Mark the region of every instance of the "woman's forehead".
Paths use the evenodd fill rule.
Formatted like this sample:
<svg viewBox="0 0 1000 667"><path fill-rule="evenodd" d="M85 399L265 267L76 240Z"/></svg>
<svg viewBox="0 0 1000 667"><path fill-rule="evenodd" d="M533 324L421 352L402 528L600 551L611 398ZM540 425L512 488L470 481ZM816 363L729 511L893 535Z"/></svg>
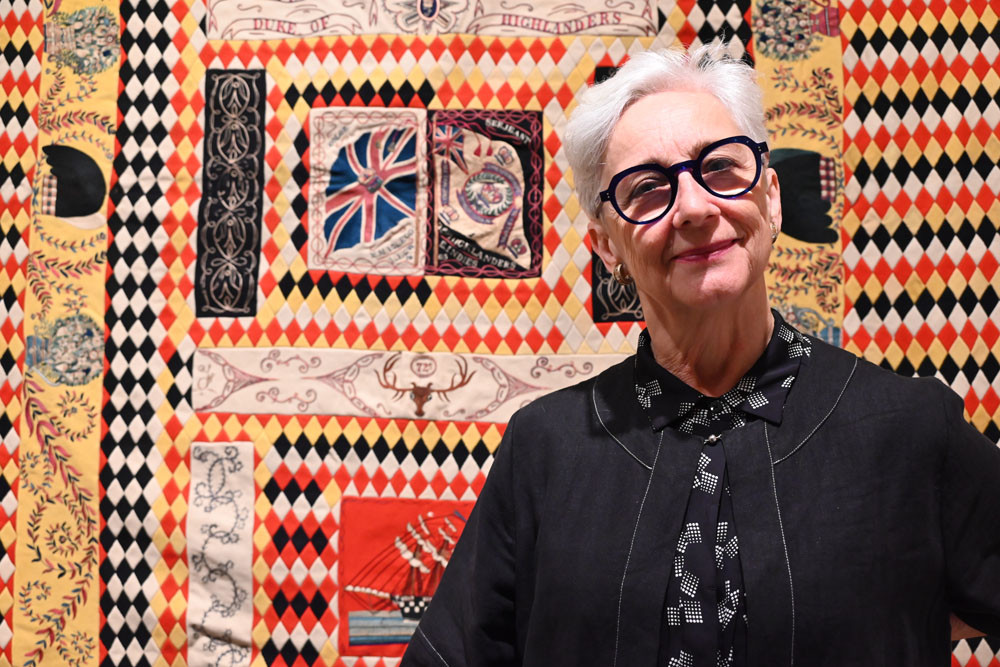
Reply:
<svg viewBox="0 0 1000 667"><path fill-rule="evenodd" d="M609 163L624 156L636 157L645 156L659 161L665 158L684 159L696 156L703 147L717 140L741 133L733 117L719 99L709 93L701 91L669 91L648 95L635 102L624 112L613 130L607 156Z"/></svg>

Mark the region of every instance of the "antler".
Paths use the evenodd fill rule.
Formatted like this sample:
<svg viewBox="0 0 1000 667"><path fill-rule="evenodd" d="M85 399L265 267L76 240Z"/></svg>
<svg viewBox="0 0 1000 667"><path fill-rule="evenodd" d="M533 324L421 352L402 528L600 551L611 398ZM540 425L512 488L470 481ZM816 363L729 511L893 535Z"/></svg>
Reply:
<svg viewBox="0 0 1000 667"><path fill-rule="evenodd" d="M377 370L375 372L380 386L394 391L393 401L400 398L408 392L414 403L416 417L424 416L424 407L433 394L439 394L448 402L447 394L468 384L475 373L468 370L468 363L459 357L457 361L458 372L452 376L451 385L445 388L435 389L431 382L421 385L411 381L410 387L398 387L395 373L391 371L403 353L397 352L386 361L381 371Z"/></svg>
<svg viewBox="0 0 1000 667"><path fill-rule="evenodd" d="M451 392L469 384L472 376L475 375L475 371L468 372L468 363L459 356L457 363L459 370L457 377L453 374L452 379L452 383L449 387L440 389L432 389L429 391L440 394L447 402L447 393Z"/></svg>
<svg viewBox="0 0 1000 667"><path fill-rule="evenodd" d="M390 389L396 392L393 398L394 400L403 396L408 388L396 386L396 377L392 370L393 366L397 363L401 355L401 352L397 352L388 359L384 365L381 374L377 369L375 372L379 383L383 388Z"/></svg>

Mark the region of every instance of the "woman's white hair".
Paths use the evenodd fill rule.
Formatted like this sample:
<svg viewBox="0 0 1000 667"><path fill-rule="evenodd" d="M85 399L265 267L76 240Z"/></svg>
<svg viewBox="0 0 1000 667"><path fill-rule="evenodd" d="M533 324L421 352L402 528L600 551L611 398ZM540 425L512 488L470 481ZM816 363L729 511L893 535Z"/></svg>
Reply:
<svg viewBox="0 0 1000 667"><path fill-rule="evenodd" d="M755 141L767 141L763 109L763 94L757 82L757 74L749 64L728 55L728 44L718 42L686 51L680 48L641 52L633 56L610 78L585 90L578 98L578 104L567 124L563 140L581 206L592 219L598 218L601 173L611 135L618 121L627 108L640 99L651 94L670 91L687 91L704 92L715 95L729 111L740 130Z"/></svg>

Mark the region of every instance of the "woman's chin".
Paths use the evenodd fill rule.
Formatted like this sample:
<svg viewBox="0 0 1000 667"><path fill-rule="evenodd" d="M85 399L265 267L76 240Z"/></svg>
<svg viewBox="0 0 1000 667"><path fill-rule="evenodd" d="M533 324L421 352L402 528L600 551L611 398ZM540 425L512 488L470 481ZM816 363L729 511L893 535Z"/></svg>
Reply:
<svg viewBox="0 0 1000 667"><path fill-rule="evenodd" d="M689 281L674 281L665 287L661 295L667 297L658 299L668 306L672 304L687 310L712 310L727 306L738 310L740 302L752 293L748 281L739 279L734 276L704 276L701 280Z"/></svg>
<svg viewBox="0 0 1000 667"><path fill-rule="evenodd" d="M660 291L658 295L650 295L646 298L640 293L647 321L653 313L648 312L651 308L674 314L681 312L693 314L700 312L706 312L717 311L721 309L731 309L735 312L739 311L740 299L745 298L745 294L736 289L725 289L721 288L711 289L698 288L680 292L680 294L675 287Z"/></svg>

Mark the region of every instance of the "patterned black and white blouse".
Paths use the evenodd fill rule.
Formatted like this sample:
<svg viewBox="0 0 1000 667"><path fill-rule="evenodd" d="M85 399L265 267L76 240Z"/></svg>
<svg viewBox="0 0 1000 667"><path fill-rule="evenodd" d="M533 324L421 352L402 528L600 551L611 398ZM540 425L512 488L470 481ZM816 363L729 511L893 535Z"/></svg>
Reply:
<svg viewBox="0 0 1000 667"><path fill-rule="evenodd" d="M761 419L780 425L785 400L802 364L811 352L809 340L772 311L775 323L772 336L762 355L734 387L719 397L707 397L678 379L655 362L647 330L640 334L634 377L636 394L655 431L669 427L705 439L689 499L666 593L659 664L668 667L741 667L746 664L747 623L739 547L728 483L724 448L718 445L724 432Z"/></svg>

